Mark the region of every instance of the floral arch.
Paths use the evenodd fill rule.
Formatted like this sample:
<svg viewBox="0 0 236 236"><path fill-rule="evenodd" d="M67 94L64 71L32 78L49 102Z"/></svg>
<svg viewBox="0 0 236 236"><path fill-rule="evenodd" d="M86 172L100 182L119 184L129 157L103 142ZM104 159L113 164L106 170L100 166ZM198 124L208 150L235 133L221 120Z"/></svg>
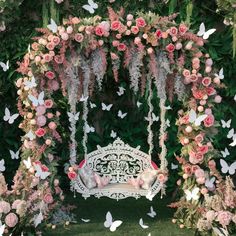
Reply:
<svg viewBox="0 0 236 236"><path fill-rule="evenodd" d="M183 195L180 201L171 205L178 208L176 215L180 224L187 227L197 227L202 231L214 230L215 226L223 229L234 221L229 204L221 211L231 220L226 224L214 215L211 222L207 219L206 212L217 211L210 203L216 198L222 201L230 201L219 194L226 191L232 196L236 196L230 178L224 180L217 170L214 158L219 156L211 141L211 131L218 123L214 120L213 109L214 105L221 102L221 97L217 95L216 88L220 88L220 79L212 68L213 63L209 55L203 52L205 40L191 32L183 22L179 25L174 22L176 15L161 17L152 13L144 14L140 13L135 16L129 14L125 16L122 9L118 14L109 8L109 19L103 19L99 16L82 19L74 17L64 21L62 26L57 26L52 22L48 29L37 29L43 35L35 38L30 50L25 56L18 70L23 75L17 81L19 99L18 108L23 120L20 126L26 134L22 138L22 162L14 178L14 184L11 191L1 187L1 197L12 204L11 213L1 215L6 222L8 232L20 232L23 224L38 226L59 203L64 197L58 181L55 177L57 160L54 156L57 144L61 142L61 137L58 130L60 114L56 106L57 101L53 99L53 92L60 89L65 97L66 95L70 106L71 122L71 138L69 178L73 179L76 174L76 143L75 136L77 115L76 106L79 99L89 96L95 88L101 89L104 76L108 69L108 63L111 65L114 79L119 82L119 69L124 68L128 70L130 78L130 87L135 93L149 91L149 103L151 99L152 87L156 89L160 102L162 125L160 129L160 145L162 149L160 157L164 159L166 151L165 146L165 104L167 97L165 91L165 86L171 86L183 104L183 109L179 111L177 120L179 141L182 145L181 155L176 158L180 164L180 179L178 183L182 188ZM82 118L86 123L87 109L87 100L85 99ZM216 178L216 185L207 186L205 182L212 178ZM161 174L168 176L167 166L164 161ZM85 133L83 140L84 145L87 138Z"/></svg>

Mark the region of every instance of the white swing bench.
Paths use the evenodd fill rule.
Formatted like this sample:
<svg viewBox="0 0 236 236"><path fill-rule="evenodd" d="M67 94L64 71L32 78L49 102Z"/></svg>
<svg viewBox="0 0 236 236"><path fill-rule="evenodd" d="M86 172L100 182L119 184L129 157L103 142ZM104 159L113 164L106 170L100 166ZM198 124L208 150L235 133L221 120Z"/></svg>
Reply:
<svg viewBox="0 0 236 236"><path fill-rule="evenodd" d="M150 156L140 150L140 146L133 148L126 144L118 137L113 143L107 146L103 147L97 146L97 150L92 152L87 155L86 160L84 160L79 164L79 168L82 168L85 164L93 171L102 177L107 177L111 180L108 185L102 188L96 188L88 189L83 183L79 175L77 177L75 180L71 181L71 190L76 191L81 194L85 199L91 196L94 196L98 198L103 197L103 196L118 200L127 198L128 197L133 197L137 199L142 196L146 196L150 194L154 196L162 189L164 184L161 183L156 179L149 190L141 189L137 189L128 183L127 184L128 179L137 177L142 172L147 169L158 169L155 163L151 161Z"/></svg>

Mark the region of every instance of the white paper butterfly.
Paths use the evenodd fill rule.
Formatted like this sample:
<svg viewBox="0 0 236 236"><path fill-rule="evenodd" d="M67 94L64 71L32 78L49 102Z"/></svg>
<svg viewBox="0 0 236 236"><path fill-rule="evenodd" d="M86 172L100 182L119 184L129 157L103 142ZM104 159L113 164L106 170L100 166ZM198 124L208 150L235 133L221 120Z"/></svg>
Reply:
<svg viewBox="0 0 236 236"><path fill-rule="evenodd" d="M138 101L137 102L136 104L138 108L142 105L142 103Z"/></svg>
<svg viewBox="0 0 236 236"><path fill-rule="evenodd" d="M222 159L220 159L220 163L222 168L221 169L222 173L226 174L227 173L231 174L229 175L234 175L236 170L236 161L230 165L228 165L226 161Z"/></svg>
<svg viewBox="0 0 236 236"><path fill-rule="evenodd" d="M11 159L15 160L13 159L19 159L19 155L20 149L19 150L15 152L11 150L9 150L11 157Z"/></svg>
<svg viewBox="0 0 236 236"><path fill-rule="evenodd" d="M234 101L236 101L236 93L234 96Z"/></svg>
<svg viewBox="0 0 236 236"><path fill-rule="evenodd" d="M146 214L152 218L154 218L156 216L156 212L154 211L152 205L150 208L150 212L149 212Z"/></svg>
<svg viewBox="0 0 236 236"><path fill-rule="evenodd" d="M214 183L216 179L215 177L210 178L212 179L207 178L209 179L206 179L205 184L206 187L211 190L212 189L216 188L215 187Z"/></svg>
<svg viewBox="0 0 236 236"><path fill-rule="evenodd" d="M85 219L81 218L81 222L82 221L86 223L90 222L90 219Z"/></svg>
<svg viewBox="0 0 236 236"><path fill-rule="evenodd" d="M203 121L205 120L207 116L206 114L198 116L198 118L196 113L192 108L189 113L189 121L195 125L196 126L200 126L202 121Z"/></svg>
<svg viewBox="0 0 236 236"><path fill-rule="evenodd" d="M80 102L84 102L88 100L88 95L86 98L82 93L81 99L80 97Z"/></svg>
<svg viewBox="0 0 236 236"><path fill-rule="evenodd" d="M235 138L232 143L228 144L233 147L236 146L236 138Z"/></svg>
<svg viewBox="0 0 236 236"><path fill-rule="evenodd" d="M46 179L51 173L46 171L42 171L42 168L38 165L34 165L34 167L36 171L35 176L37 177L41 177L39 178L43 180Z"/></svg>
<svg viewBox="0 0 236 236"><path fill-rule="evenodd" d="M120 109L118 112L118 118L119 116L122 120L127 114L128 113L122 113L122 111Z"/></svg>
<svg viewBox="0 0 236 236"><path fill-rule="evenodd" d="M33 221L34 219L34 223L35 229L43 220L44 219L41 210L40 213L34 216Z"/></svg>
<svg viewBox="0 0 236 236"><path fill-rule="evenodd" d="M231 122L232 120L231 119L227 121L221 120L222 128L230 128Z"/></svg>
<svg viewBox="0 0 236 236"><path fill-rule="evenodd" d="M27 160L23 160L23 162L27 169L30 169L32 166L31 160L29 156Z"/></svg>
<svg viewBox="0 0 236 236"><path fill-rule="evenodd" d="M32 81L25 81L24 83L25 87L30 89L36 87L37 86L36 81L34 75L31 80Z"/></svg>
<svg viewBox="0 0 236 236"><path fill-rule="evenodd" d="M5 228L5 224L4 224L0 226L0 236L4 236L3 235Z"/></svg>
<svg viewBox="0 0 236 236"><path fill-rule="evenodd" d="M178 168L178 165L171 163L171 169L174 170Z"/></svg>
<svg viewBox="0 0 236 236"><path fill-rule="evenodd" d="M67 112L68 118L69 116L69 121L71 122L76 121L80 120L79 119L80 112L77 112L76 114L69 112Z"/></svg>
<svg viewBox="0 0 236 236"><path fill-rule="evenodd" d="M90 103L90 108L92 109L97 107L96 104L95 104L91 102Z"/></svg>
<svg viewBox="0 0 236 236"><path fill-rule="evenodd" d="M227 146L224 151L221 151L221 153L223 157L224 158L228 156L229 154L230 156L229 149L228 151Z"/></svg>
<svg viewBox="0 0 236 236"><path fill-rule="evenodd" d="M199 30L197 34L199 36L203 36L203 39L208 39L211 34L212 34L217 30L215 29L214 28L207 31L206 31L204 23L201 23L200 28L199 26Z"/></svg>
<svg viewBox="0 0 236 236"><path fill-rule="evenodd" d="M139 225L144 229L146 229L150 227L148 225L144 225L144 223L142 217L139 221Z"/></svg>
<svg viewBox="0 0 236 236"><path fill-rule="evenodd" d="M28 95L29 100L32 102L33 106L37 107L39 105L43 105L44 103L44 91L42 91L38 96L38 98L36 98L36 97L32 95Z"/></svg>
<svg viewBox="0 0 236 236"><path fill-rule="evenodd" d="M105 220L104 225L107 229L108 227L112 233L113 232L118 228L116 227L119 227L123 222L119 220L113 222L112 216L110 212L108 211L106 215L106 222Z"/></svg>
<svg viewBox="0 0 236 236"><path fill-rule="evenodd" d="M184 190L184 193L185 191L187 201L188 201L192 200L190 199L197 200L199 199L199 195L198 194L200 189L197 187L192 190L193 191L188 190Z"/></svg>
<svg viewBox="0 0 236 236"><path fill-rule="evenodd" d="M236 139L236 133L234 133L234 129L233 128L228 132L227 137L229 139L233 138L233 140Z"/></svg>
<svg viewBox="0 0 236 236"><path fill-rule="evenodd" d="M110 135L112 138L116 138L117 137L117 133L116 132L112 130Z"/></svg>
<svg viewBox="0 0 236 236"><path fill-rule="evenodd" d="M9 124L13 124L16 119L17 119L19 115L20 114L16 113L12 115L11 116L10 111L6 106L5 110L5 114L3 118L3 120L8 122Z"/></svg>
<svg viewBox="0 0 236 236"><path fill-rule="evenodd" d="M1 160L0 161L0 172L4 172L6 170L5 165L5 160L3 159Z"/></svg>
<svg viewBox="0 0 236 236"><path fill-rule="evenodd" d="M1 66L4 72L6 72L9 68L9 59L6 63L2 62L0 62L0 66Z"/></svg>
<svg viewBox="0 0 236 236"><path fill-rule="evenodd" d="M170 105L169 106L165 106L166 111L167 110L171 110L172 109Z"/></svg>
<svg viewBox="0 0 236 236"><path fill-rule="evenodd" d="M105 105L107 104L102 103L102 110L106 111L110 111L111 107L112 109L113 104Z"/></svg>
<svg viewBox="0 0 236 236"><path fill-rule="evenodd" d="M86 10L91 14L94 14L96 8L97 10L98 7L97 3L96 3L92 0L88 0L88 4L83 5L82 7Z"/></svg>
<svg viewBox="0 0 236 236"><path fill-rule="evenodd" d="M170 127L170 120L168 118L165 122L166 127Z"/></svg>
<svg viewBox="0 0 236 236"><path fill-rule="evenodd" d="M224 79L224 75L223 68L221 68L219 72L219 74L214 74L217 78L222 79Z"/></svg>
<svg viewBox="0 0 236 236"><path fill-rule="evenodd" d="M46 27L54 33L56 33L58 28L58 27L56 23L53 19L50 19L50 24L46 25L48 26Z"/></svg>
<svg viewBox="0 0 236 236"><path fill-rule="evenodd" d="M158 121L159 121L159 116L156 116L153 112L152 114L152 120L153 122ZM144 118L146 119L144 120L149 121L149 118L147 117Z"/></svg>
<svg viewBox="0 0 236 236"><path fill-rule="evenodd" d="M125 88L121 87L119 87L119 91L117 91L118 96L120 96L124 94Z"/></svg>
<svg viewBox="0 0 236 236"><path fill-rule="evenodd" d="M34 140L36 137L36 136L31 129L30 131L24 136L30 139L30 141Z"/></svg>
<svg viewBox="0 0 236 236"><path fill-rule="evenodd" d="M147 199L151 201L152 201L155 195L155 194L152 193L152 191L148 191L147 195L146 196Z"/></svg>
<svg viewBox="0 0 236 236"><path fill-rule="evenodd" d="M90 127L87 123L85 126L85 131L86 133L90 133L91 131L91 133L95 132L95 128L91 126Z"/></svg>

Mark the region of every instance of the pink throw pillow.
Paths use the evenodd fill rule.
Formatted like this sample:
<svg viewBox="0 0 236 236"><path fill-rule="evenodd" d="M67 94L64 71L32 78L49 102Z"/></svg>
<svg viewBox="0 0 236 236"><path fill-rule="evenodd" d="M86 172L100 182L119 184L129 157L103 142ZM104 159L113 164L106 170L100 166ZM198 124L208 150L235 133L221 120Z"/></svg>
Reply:
<svg viewBox="0 0 236 236"><path fill-rule="evenodd" d="M133 178L133 177L129 179L128 180L127 182L133 186L136 188L134 189L139 189L140 187L143 183L143 182L140 178L140 176L136 177L138 178Z"/></svg>
<svg viewBox="0 0 236 236"><path fill-rule="evenodd" d="M108 177L102 177L96 173L94 173L94 177L97 184L98 189L99 188L102 188L108 184L110 180Z"/></svg>

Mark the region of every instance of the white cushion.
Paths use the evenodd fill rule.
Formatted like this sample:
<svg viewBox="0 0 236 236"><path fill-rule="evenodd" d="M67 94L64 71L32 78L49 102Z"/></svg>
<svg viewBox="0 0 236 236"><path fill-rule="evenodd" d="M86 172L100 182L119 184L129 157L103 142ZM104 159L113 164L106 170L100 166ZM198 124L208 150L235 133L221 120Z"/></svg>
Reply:
<svg viewBox="0 0 236 236"><path fill-rule="evenodd" d="M150 189L153 183L157 177L157 170L150 169L146 169L144 172L140 173L140 178L143 182L143 185L142 183L141 187L146 190Z"/></svg>

